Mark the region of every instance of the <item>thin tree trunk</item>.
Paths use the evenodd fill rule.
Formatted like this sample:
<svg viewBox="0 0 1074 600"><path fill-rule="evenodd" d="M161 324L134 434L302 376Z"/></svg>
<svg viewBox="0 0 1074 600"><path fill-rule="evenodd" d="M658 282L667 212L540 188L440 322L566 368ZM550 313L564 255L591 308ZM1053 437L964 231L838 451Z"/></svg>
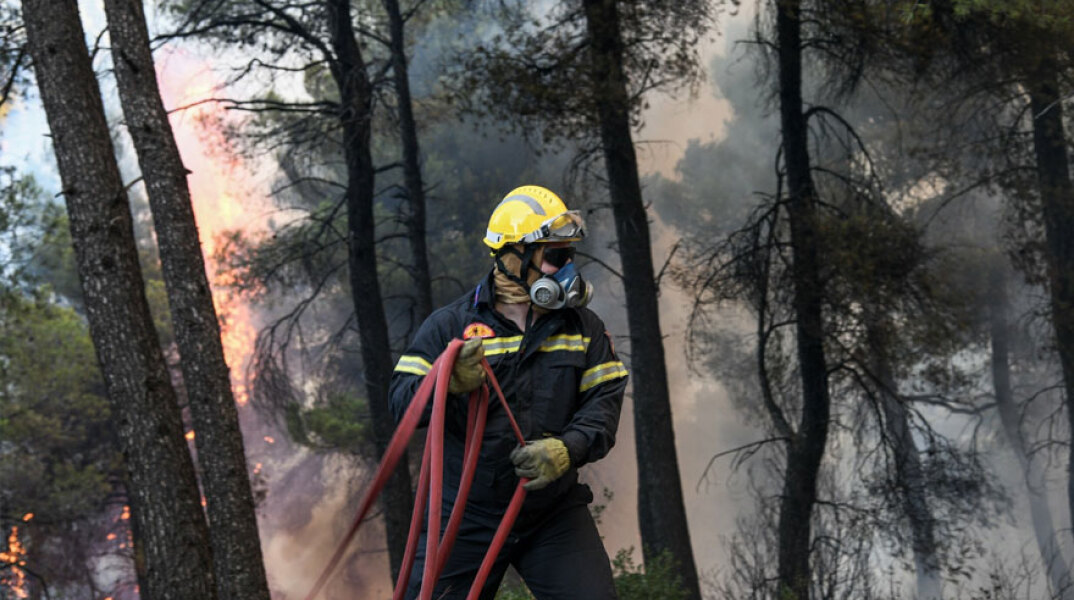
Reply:
<svg viewBox="0 0 1074 600"><path fill-rule="evenodd" d="M658 293L653 267L647 216L643 202L629 120L629 100L623 68L623 46L615 0L583 0L592 57L593 79L597 87L596 106L623 271L631 275L623 279L631 344L631 363L639 488L638 493L638 514L644 554L647 560L664 551L668 551L677 563L677 572L691 599L700 599L700 590L683 499L671 411L663 343L659 320Z"/></svg>
<svg viewBox="0 0 1074 600"><path fill-rule="evenodd" d="M185 441L179 409L147 303L137 256L130 209L115 158L100 96L75 0L24 0L23 15L42 101L48 118L70 220L70 226L90 330L114 413L128 474L128 490L135 541L135 567L142 595L155 599L217 599L208 529L201 507L194 467Z"/></svg>
<svg viewBox="0 0 1074 600"><path fill-rule="evenodd" d="M268 600L270 596L263 564L254 503L250 486L239 420L202 253L183 164L160 95L141 0L105 0L117 84L128 129L133 139L153 214L160 256L193 424L209 520L217 587L221 599Z"/></svg>
<svg viewBox="0 0 1074 600"><path fill-rule="evenodd" d="M935 520L929 507L926 491L927 487L919 453L913 438L906 401L898 395L895 377L891 367L887 337L892 328L891 322L886 319L874 321L866 326L874 372L878 385L877 395L884 418L884 429L895 460L895 482L911 532L916 574L917 600L941 600L941 580L935 532Z"/></svg>
<svg viewBox="0 0 1074 600"><path fill-rule="evenodd" d="M787 465L779 515L778 574L781 600L805 600L809 599L810 577L811 521L816 498L819 468L825 451L830 415L830 401L825 357L822 307L823 287L819 275L817 230L815 223L816 190L811 176L807 124L802 109L802 70L800 0L778 0L777 12L780 110L784 158L788 187L788 206L793 261L792 270L798 363L802 381L802 407L799 428L787 445Z"/></svg>
<svg viewBox="0 0 1074 600"><path fill-rule="evenodd" d="M412 255L411 275L416 289L416 320L419 324L433 311L433 304L426 234L426 204L420 164L420 152L409 84L407 58L405 50L404 21L401 14L398 0L382 0L389 19L392 69L397 98L397 106L403 158L404 179L410 211L406 221L407 235Z"/></svg>
<svg viewBox="0 0 1074 600"><path fill-rule="evenodd" d="M998 411L1005 435L1022 469L1029 501L1030 515L1038 547L1054 598L1065 600L1074 599L1071 575L1058 540L1047 498L1044 467L1040 461L1032 462L1021 428L1020 411L1014 400L1011 386L1010 369L1008 321L1008 306L1005 269L1001 266L992 268L989 279L990 313L990 326L992 353L992 371L995 397Z"/></svg>
<svg viewBox="0 0 1074 600"><path fill-rule="evenodd" d="M1074 235L1074 187L1071 183L1066 142L1063 127L1063 107L1058 84L1054 50L1050 47L1040 55L1040 63L1027 83L1033 127L1033 137L1037 176L1045 226L1048 270L1052 318L1058 353L1063 374L1066 408L1070 427L1074 432ZM1068 507L1074 518L1074 444L1071 444L1068 456Z"/></svg>
<svg viewBox="0 0 1074 600"><path fill-rule="evenodd" d="M343 143L348 175L346 194L348 217L348 264L352 296L357 320L368 400L376 446L381 454L386 450L395 426L389 410L389 386L393 365L386 320L377 274L374 213L374 169L371 151L372 91L350 16L348 0L327 0L331 41L337 59L332 65L332 74L340 90ZM382 493L380 502L384 512L392 576L396 578L404 554L413 502L413 495L409 476L408 457L404 454L395 472Z"/></svg>

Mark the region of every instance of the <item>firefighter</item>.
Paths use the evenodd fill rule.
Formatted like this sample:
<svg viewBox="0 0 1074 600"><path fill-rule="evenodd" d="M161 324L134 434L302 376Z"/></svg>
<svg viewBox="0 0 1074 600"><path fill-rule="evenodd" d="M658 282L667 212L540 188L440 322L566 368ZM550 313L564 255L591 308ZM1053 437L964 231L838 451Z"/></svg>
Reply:
<svg viewBox="0 0 1074 600"><path fill-rule="evenodd" d="M391 409L399 421L424 375L453 338L466 339L452 374L445 432L444 483L441 528L446 526L462 471L468 393L484 382L480 359L487 358L528 443L520 447L499 402L491 402L477 469L458 536L432 597L465 599L521 476L529 479L525 503L482 591L481 600L492 600L509 564L513 565L538 600L603 600L616 598L608 557L587 506L594 499L589 487L578 482L578 468L604 457L614 444L628 375L600 318L585 306L592 297L592 285L581 278L574 263L575 243L585 238L584 220L549 189L530 185L509 192L491 214L484 242L492 250L493 266L471 292L433 313L421 326L412 344L399 359L391 383ZM425 549L423 532L406 598L415 598L420 591Z"/></svg>

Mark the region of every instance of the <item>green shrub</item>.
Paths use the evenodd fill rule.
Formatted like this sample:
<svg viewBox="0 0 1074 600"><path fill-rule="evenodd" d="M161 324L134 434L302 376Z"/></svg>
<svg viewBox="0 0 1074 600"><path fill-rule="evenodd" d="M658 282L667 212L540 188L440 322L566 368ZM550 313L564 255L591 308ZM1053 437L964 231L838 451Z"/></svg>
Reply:
<svg viewBox="0 0 1074 600"><path fill-rule="evenodd" d="M665 551L657 555L644 566L634 564L633 548L619 550L612 562L613 576L619 600L685 600L687 593L675 571L676 562L669 552Z"/></svg>
<svg viewBox="0 0 1074 600"><path fill-rule="evenodd" d="M532 594L524 584L507 584L501 586L496 595L494 600L535 600Z"/></svg>

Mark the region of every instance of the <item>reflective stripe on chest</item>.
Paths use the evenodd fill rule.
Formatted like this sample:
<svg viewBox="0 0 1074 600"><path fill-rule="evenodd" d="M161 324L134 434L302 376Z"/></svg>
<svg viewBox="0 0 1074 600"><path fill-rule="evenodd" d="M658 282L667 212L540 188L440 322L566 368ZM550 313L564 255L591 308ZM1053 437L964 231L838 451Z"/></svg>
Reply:
<svg viewBox="0 0 1074 600"><path fill-rule="evenodd" d="M543 341L538 349L539 352L553 352L558 351L579 352L584 354L587 350L591 338L576 334L560 334L550 336ZM483 343L486 357L520 352L523 336L519 336L484 338Z"/></svg>

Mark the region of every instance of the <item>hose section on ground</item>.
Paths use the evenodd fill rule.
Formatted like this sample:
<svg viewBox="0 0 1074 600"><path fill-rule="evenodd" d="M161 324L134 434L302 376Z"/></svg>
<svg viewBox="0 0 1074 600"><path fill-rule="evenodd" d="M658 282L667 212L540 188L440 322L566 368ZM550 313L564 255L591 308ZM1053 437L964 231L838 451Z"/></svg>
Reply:
<svg viewBox="0 0 1074 600"><path fill-rule="evenodd" d="M314 600L338 565L373 504L397 465L418 425L431 396L433 403L406 549L392 600L402 600L415 563L417 546L424 522L425 507L429 506L425 561L419 600L430 600L436 583L447 561L459 529L474 476L486 423L490 396L489 385L496 392L519 443L525 445L525 440L488 362L483 359L482 365L487 375L487 383L470 393L467 417L467 428L462 470L457 496L441 540L440 535L443 475L444 430L448 398L448 383L463 341L455 338L434 362L429 372L422 381L397 427L352 523L305 600ZM505 542L526 495L522 485L529 480L522 478L518 485L470 590L466 600L477 600L499 552Z"/></svg>

